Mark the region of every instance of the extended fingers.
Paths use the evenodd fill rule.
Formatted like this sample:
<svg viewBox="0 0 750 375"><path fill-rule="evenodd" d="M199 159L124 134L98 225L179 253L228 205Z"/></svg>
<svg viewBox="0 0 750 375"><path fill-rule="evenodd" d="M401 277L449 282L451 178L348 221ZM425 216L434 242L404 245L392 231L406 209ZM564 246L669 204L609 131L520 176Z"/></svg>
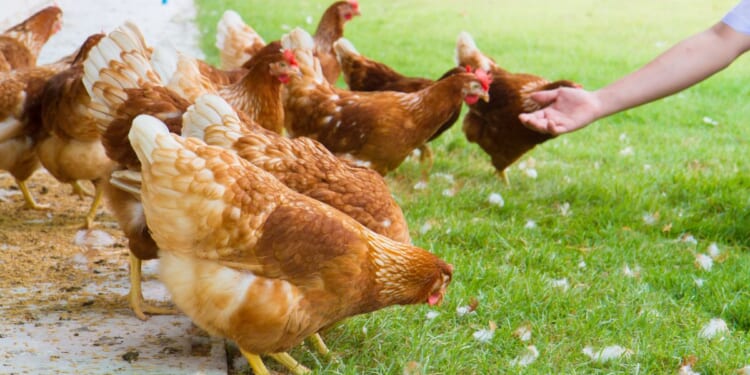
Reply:
<svg viewBox="0 0 750 375"><path fill-rule="evenodd" d="M550 90L538 91L530 94L530 98L541 106L543 107L547 106L552 103L557 99L560 94L560 88L556 88L558 89Z"/></svg>

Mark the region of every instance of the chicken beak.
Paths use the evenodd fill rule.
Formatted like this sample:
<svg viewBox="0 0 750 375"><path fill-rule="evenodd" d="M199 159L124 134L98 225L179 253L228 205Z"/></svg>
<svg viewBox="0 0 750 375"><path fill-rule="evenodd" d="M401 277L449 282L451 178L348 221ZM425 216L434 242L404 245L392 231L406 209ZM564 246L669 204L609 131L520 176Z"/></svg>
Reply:
<svg viewBox="0 0 750 375"><path fill-rule="evenodd" d="M439 293L434 294L429 297L427 303L431 306L438 306L442 303L444 295L444 293L442 289Z"/></svg>
<svg viewBox="0 0 750 375"><path fill-rule="evenodd" d="M479 95L480 99L481 99L485 102L488 103L490 99L489 94L487 91L485 91L481 94Z"/></svg>

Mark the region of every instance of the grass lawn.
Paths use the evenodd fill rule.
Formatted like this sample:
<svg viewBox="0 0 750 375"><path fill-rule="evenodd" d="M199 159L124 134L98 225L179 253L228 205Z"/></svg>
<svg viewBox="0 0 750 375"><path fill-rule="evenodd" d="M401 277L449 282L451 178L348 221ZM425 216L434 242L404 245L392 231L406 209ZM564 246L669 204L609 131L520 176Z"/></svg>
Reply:
<svg viewBox="0 0 750 375"><path fill-rule="evenodd" d="M432 144L435 160L432 178L425 189L414 189L420 175L416 160L408 160L387 178L408 218L414 242L455 264L456 272L445 303L434 310L426 306L395 307L349 320L325 333L328 344L341 358L330 362L301 347L291 353L307 365L325 374L402 374L407 367L410 374L675 374L687 357L695 361L692 370L705 374L728 374L750 363L750 252L750 158L747 150L750 131L750 59L746 56L718 75L680 94L603 120L582 131L551 140L526 155L508 171L513 186L506 187L496 178L488 156L464 138L460 123ZM549 0L361 1L362 16L347 24L345 34L362 53L408 75L437 77L452 66L455 40L460 31L471 32L480 48L508 70L535 73L551 79L570 78L593 90L637 68L675 42L714 23L738 1L734 0L679 1ZM329 1L198 0L204 51L216 63L215 26L224 9L234 9L269 42L297 25L312 32ZM583 353L618 345L631 353L602 363ZM701 329L715 318L723 319L729 330L712 338L701 337ZM529 364L518 361L531 344L539 356ZM714 255L710 271L696 266L696 257ZM461 316L456 310L477 299L476 312ZM526 342L513 335L522 326L532 334ZM490 203L489 195L501 194L505 206ZM492 326L497 328L483 340L475 338Z"/></svg>

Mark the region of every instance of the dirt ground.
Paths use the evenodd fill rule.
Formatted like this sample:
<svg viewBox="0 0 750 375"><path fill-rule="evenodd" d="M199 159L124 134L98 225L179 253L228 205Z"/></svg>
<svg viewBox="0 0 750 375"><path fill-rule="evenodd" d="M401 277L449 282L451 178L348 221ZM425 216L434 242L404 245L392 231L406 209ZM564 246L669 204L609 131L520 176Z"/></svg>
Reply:
<svg viewBox="0 0 750 375"><path fill-rule="evenodd" d="M101 374L124 373L155 374L226 374L228 361L223 339L209 339L183 315L155 316L144 322L137 319L130 309L125 297L129 289L127 243L114 218L101 206L91 231L80 230L93 198L71 195L71 185L59 183L41 168L27 182L38 203L51 205L47 211L26 209L18 187L10 174L0 170L0 374ZM110 30L127 20L136 21L151 44L166 43L197 56L203 56L197 45L199 33L193 22L195 11L192 0L171 0L166 3L156 0L137 0L122 2L87 0L29 0L4 4L0 20L2 30L54 2L63 9L63 28L43 47L39 63L53 61L75 49L91 33ZM143 288L146 299L168 306L169 294L157 278L158 260L144 263ZM93 185L83 181L84 186L93 191Z"/></svg>
<svg viewBox="0 0 750 375"><path fill-rule="evenodd" d="M43 169L37 171L27 183L38 203L51 205L48 211L27 210L14 180L8 173L0 172L0 374L111 374L115 373L226 374L228 369L224 340L209 338L183 315L154 316L145 322L138 320L130 309L125 297L129 289L127 243L116 223L103 207L99 208L94 227L87 231L80 229L93 198L73 195L71 186L59 183ZM164 306L169 304L168 292L157 279L157 261L148 261L144 267L144 293L146 298ZM87 182L83 185L93 190L93 186Z"/></svg>
<svg viewBox="0 0 750 375"><path fill-rule="evenodd" d="M33 320L36 313L49 310L94 309L109 311L128 307L124 297L117 293L106 293L102 295L90 295L91 285L109 283L113 275L127 281L128 273L127 263L128 255L127 243L116 223L103 207L99 208L94 227L88 232L81 230L92 198L73 195L71 186L59 183L45 170L39 169L27 183L38 203L50 205L49 210L41 211L25 208L22 196L13 178L7 173L0 174L0 191L4 192L4 201L0 202L0 275L0 289L15 292L0 295L0 306L3 306L4 318L13 322ZM83 186L93 190L93 185L84 181Z"/></svg>

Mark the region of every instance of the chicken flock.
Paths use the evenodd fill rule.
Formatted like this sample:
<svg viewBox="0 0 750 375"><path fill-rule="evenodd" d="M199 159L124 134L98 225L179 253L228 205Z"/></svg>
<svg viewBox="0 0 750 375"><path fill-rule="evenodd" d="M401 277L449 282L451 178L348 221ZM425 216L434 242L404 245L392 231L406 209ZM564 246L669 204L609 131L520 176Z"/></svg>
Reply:
<svg viewBox="0 0 750 375"><path fill-rule="evenodd" d="M344 24L361 14L357 0L337 1L326 9L313 36L297 27L277 41L267 42L231 10L225 12L216 29L221 64L217 67L183 53L150 47L135 23L128 22L108 32L90 35L75 52L51 64L36 65L37 55L50 36L60 29L62 12L56 5L44 9L0 35L0 168L13 174L28 208L48 209L36 202L24 183L40 165L61 182L72 184L74 193L95 196L82 226L91 227L102 199L126 236L130 253L130 304L137 318L176 312L149 305L141 296L140 261L160 258L160 275L178 309L209 333L234 340L257 374L268 373L259 355L271 356L297 375L310 371L284 352L310 337L323 355L328 351L318 332L348 317L400 304L440 304L452 279L453 267L427 250L412 246L407 223L383 176L393 171L416 149L422 150L425 177L433 161L428 144L458 121L464 103L469 108L462 125L467 138L488 153L499 174L530 149L550 138L522 127L517 114L536 109L529 93L560 86L578 86L570 81L551 82L534 75L509 73L480 51L468 33L458 35L455 65L437 79L405 76L360 54L343 36ZM77 183L83 179L94 182L95 192L88 192ZM349 89L335 86L341 75Z"/></svg>

